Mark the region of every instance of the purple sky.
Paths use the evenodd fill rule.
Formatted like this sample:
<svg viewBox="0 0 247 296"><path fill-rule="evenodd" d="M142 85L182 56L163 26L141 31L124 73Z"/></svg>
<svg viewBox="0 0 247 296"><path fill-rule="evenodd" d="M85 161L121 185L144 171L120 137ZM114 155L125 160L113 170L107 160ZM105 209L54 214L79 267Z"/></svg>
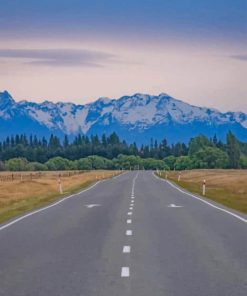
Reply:
<svg viewBox="0 0 247 296"><path fill-rule="evenodd" d="M239 110L247 112L246 84L247 70L247 5L245 0L192 0L141 0L110 1L92 0L52 0L34 1L28 0L16 1L0 0L0 90L8 90L17 100L26 99L35 101L52 100L71 101L82 104L102 96L114 97L141 92L153 94L164 92L193 104L218 108L223 111L232 110Z"/></svg>

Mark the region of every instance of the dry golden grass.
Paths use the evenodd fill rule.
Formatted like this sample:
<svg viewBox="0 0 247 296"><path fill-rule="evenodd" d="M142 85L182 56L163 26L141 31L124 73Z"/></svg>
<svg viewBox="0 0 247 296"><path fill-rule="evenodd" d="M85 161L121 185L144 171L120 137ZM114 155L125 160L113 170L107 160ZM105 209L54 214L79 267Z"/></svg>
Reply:
<svg viewBox="0 0 247 296"><path fill-rule="evenodd" d="M217 170L195 170L181 171L181 178L178 183L178 176L179 172L168 172L168 179L169 179L175 182L179 185L194 193L202 194L202 185L204 178L206 181L206 197L223 204L229 207L247 214L247 170L223 170L219 169ZM162 173L162 177L165 177L165 173Z"/></svg>
<svg viewBox="0 0 247 296"><path fill-rule="evenodd" d="M31 180L30 177L30 172L27 173L23 172L22 181L18 176L19 180L0 182L0 223L12 217L35 208L42 206L64 195L77 191L80 189L85 187L98 180L111 177L118 172L112 171L92 171L70 176L62 176L67 175L66 172L48 172L42 173L41 177ZM61 174L61 182L64 194L62 195L59 192L59 183L58 185L59 174ZM8 172L1 172L0 176L10 175L13 173ZM13 174L20 175L20 172Z"/></svg>

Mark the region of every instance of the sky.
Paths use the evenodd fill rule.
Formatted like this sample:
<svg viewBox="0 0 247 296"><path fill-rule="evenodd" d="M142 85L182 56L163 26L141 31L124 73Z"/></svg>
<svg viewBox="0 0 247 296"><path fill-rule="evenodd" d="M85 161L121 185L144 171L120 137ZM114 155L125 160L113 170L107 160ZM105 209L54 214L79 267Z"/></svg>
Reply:
<svg viewBox="0 0 247 296"><path fill-rule="evenodd" d="M0 91L8 90L16 100L29 100L39 102L46 100L59 101L69 101L82 104L104 97L116 98L137 93L159 94L165 93L194 105L212 107L225 111L247 111L247 0L126 0L122 1L110 0L0 0Z"/></svg>

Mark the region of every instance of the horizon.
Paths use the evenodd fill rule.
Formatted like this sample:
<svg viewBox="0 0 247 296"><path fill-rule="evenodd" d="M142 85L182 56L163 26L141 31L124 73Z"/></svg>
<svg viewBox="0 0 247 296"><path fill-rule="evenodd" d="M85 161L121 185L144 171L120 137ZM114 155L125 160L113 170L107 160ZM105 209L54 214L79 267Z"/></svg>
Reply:
<svg viewBox="0 0 247 296"><path fill-rule="evenodd" d="M217 0L181 1L177 0L170 3L160 0L150 1L130 0L120 3L112 0L104 1L77 1L59 0L36 2L24 0L20 3L0 0L1 7L0 16L0 37L2 41L0 47L0 89L7 89L16 100L30 100L37 102L44 100L59 101L63 102L67 101L82 105L96 100L101 97L116 98L138 92L148 94L166 92L172 97L178 98L191 105L214 108L222 112L239 111L247 112L247 102L246 98L247 88L245 81L247 74L246 62L247 28L246 22L247 16L246 1Z"/></svg>

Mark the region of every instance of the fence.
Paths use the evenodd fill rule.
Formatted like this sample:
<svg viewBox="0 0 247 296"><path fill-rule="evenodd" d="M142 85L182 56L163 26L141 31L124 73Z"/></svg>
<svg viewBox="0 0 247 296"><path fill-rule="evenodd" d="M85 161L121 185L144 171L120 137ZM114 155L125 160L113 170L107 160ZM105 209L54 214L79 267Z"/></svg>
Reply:
<svg viewBox="0 0 247 296"><path fill-rule="evenodd" d="M82 174L88 171L63 171L65 172L60 171L58 172L29 172L31 173L26 172L22 172L8 173L10 174L4 173L0 174L0 182L4 182L23 181L31 181L46 176L50 176L59 178L66 177L70 177L76 175Z"/></svg>

